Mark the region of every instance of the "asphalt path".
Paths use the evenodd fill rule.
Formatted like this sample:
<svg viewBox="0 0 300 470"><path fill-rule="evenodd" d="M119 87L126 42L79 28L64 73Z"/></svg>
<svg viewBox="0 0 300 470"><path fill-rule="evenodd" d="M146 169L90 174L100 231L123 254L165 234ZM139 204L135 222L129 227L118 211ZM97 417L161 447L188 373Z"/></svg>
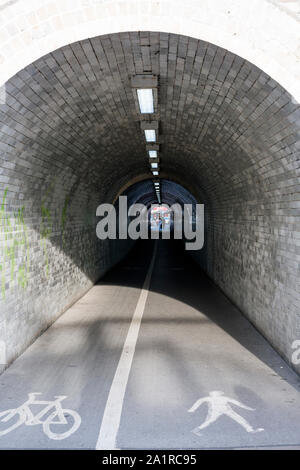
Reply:
<svg viewBox="0 0 300 470"><path fill-rule="evenodd" d="M180 242L173 241L141 242L137 244L128 256L64 314L0 376L0 449L191 449L214 448L300 448L300 379L240 312L194 263L183 250Z"/></svg>

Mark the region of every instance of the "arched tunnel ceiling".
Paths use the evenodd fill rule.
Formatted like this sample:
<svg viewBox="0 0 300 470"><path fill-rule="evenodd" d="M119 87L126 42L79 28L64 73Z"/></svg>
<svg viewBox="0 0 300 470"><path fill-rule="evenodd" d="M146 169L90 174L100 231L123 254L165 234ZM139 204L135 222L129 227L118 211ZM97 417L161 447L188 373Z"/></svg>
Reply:
<svg viewBox="0 0 300 470"><path fill-rule="evenodd" d="M271 78L242 58L209 43L183 36L156 32L129 32L89 39L66 46L36 61L7 82L0 103L0 180L1 210L8 221L24 217L28 253L9 269L8 262L2 287L9 301L5 303L6 320L23 316L12 329L15 335L9 355L11 361L39 331L41 305L60 305L44 315L52 319L129 251L128 239L121 244L98 240L95 229L97 222L96 211L99 204L112 201L134 183L151 178L144 139L131 85L131 76L147 73L158 76L158 111L155 117L160 123L160 179L172 181L166 191L171 199L174 195L174 182L179 183L205 205L205 241L203 250L195 254L196 261L284 356L288 357L295 332L299 332L300 195L299 190L300 110L288 93ZM10 270L27 268L28 292L24 290L22 276L16 289ZM7 232L17 226L6 223L4 239L6 244ZM35 317L35 330L29 333ZM144 196L140 189L139 200Z"/></svg>
<svg viewBox="0 0 300 470"><path fill-rule="evenodd" d="M292 103L287 92L257 68L241 58L225 50L205 42L186 37L163 33L131 32L99 37L69 45L46 56L26 68L6 83L6 101L1 106L1 140L2 158L9 163L2 176L13 185L22 185L23 171L36 183L49 175L59 174L64 184L80 180L98 190L103 197L109 189L117 191L127 181L139 175L149 175L144 139L139 126L140 116L136 110L129 78L135 74L150 72L159 77L158 116L161 126L161 162L162 176L176 175L183 183L200 187L215 200L230 199L238 193L240 198L248 199L271 195L276 181L293 178L299 170L297 126L300 114L296 105ZM15 168L14 178L9 179L11 164Z"/></svg>

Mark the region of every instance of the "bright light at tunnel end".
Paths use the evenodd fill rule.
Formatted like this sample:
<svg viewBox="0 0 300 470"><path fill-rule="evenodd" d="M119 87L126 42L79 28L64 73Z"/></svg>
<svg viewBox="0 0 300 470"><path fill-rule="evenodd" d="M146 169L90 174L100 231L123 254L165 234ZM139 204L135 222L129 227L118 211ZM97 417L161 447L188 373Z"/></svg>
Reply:
<svg viewBox="0 0 300 470"><path fill-rule="evenodd" d="M127 196L120 196L117 205L109 204L103 204L99 205L96 211L96 216L101 218L96 227L96 234L98 238L102 240L109 239L130 239L134 240L141 239L158 239L161 230L163 239L171 239L171 229L175 239L180 239L185 241L185 249L189 251L192 250L201 250L204 245L204 204L185 204L181 205L177 203L171 206L160 203L160 192L157 185L156 190L159 202L159 208L163 208L169 212L171 222L167 224L162 224L162 228L158 230L153 230L149 218L149 208L142 204L134 204L128 207ZM151 214L153 209L158 207L158 204L152 204L150 211Z"/></svg>

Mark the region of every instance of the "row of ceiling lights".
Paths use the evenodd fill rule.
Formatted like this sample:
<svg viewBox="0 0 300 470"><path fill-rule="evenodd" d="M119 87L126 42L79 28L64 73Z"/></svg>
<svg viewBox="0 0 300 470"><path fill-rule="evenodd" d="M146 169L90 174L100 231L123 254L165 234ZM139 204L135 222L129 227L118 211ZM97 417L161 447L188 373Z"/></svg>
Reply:
<svg viewBox="0 0 300 470"><path fill-rule="evenodd" d="M146 143L146 150L148 153L150 171L155 179L153 180L154 188L159 204L161 203L159 172L160 171L159 164L159 121L154 119L153 116L157 111L158 103L158 81L156 76L150 75L137 75L131 78L131 85L135 92L134 94L137 110L139 114L143 115L143 119L140 123L142 132L143 132Z"/></svg>

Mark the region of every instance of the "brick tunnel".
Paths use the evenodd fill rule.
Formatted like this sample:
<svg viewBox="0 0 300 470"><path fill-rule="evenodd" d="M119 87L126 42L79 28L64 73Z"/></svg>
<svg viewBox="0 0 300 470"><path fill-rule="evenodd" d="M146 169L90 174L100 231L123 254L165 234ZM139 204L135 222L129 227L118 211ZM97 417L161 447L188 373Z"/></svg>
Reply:
<svg viewBox="0 0 300 470"><path fill-rule="evenodd" d="M37 54L11 73L1 89L0 116L0 161L1 291L0 342L5 345L5 363L1 366L3 371L54 322L82 297L130 252L134 242L127 240L99 240L96 235L96 210L100 203L114 203L120 194L127 194L136 202L156 203L156 197L141 120L157 122L157 148L159 153L161 200L166 203L195 201L205 206L205 242L203 250L190 254L199 269L199 285L204 274L266 339L295 372L300 372L299 365L292 362L292 343L300 337L300 303L299 274L300 240L299 141L300 109L292 86L286 88L261 68L245 58L218 45L185 34L148 30L124 30L116 25L116 32L95 35L69 42L42 55ZM139 111L132 79L141 75L154 78L157 102L153 113L144 118Z"/></svg>

